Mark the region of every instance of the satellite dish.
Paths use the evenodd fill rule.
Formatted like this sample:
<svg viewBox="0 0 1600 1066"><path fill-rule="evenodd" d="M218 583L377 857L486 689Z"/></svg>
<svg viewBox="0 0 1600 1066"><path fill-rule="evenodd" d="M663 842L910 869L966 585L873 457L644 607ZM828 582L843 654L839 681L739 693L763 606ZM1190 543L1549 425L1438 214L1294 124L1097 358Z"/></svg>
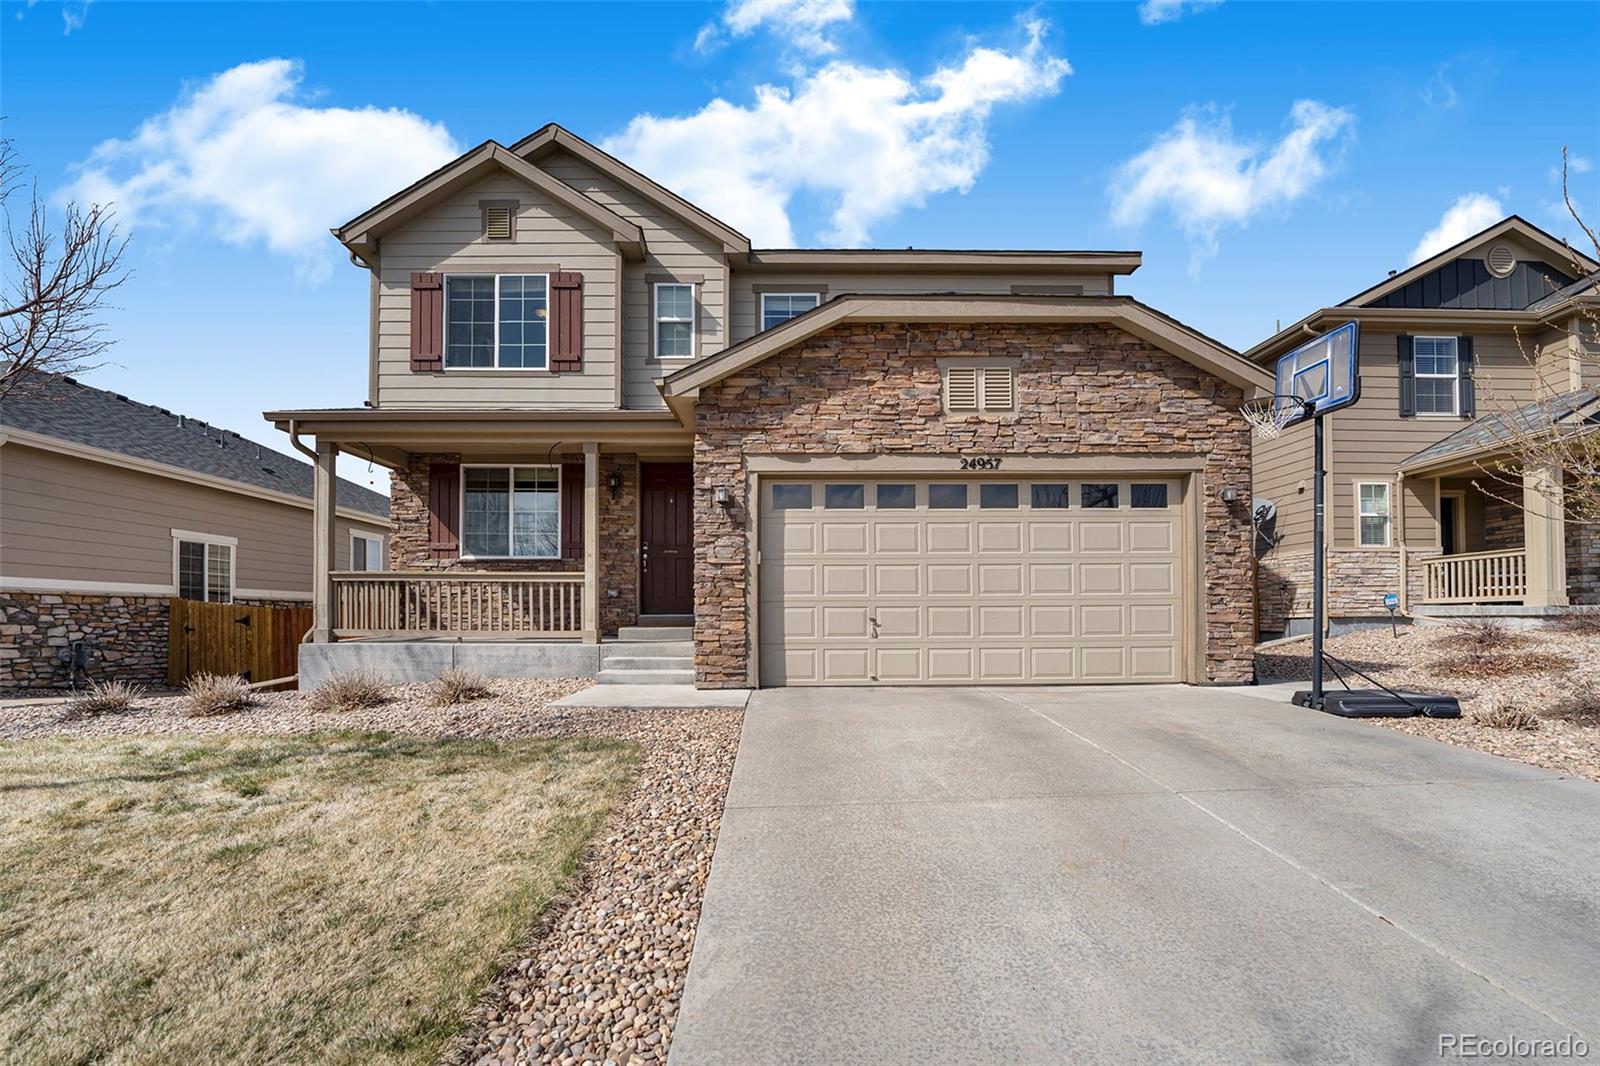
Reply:
<svg viewBox="0 0 1600 1066"><path fill-rule="evenodd" d="M1259 527L1265 526L1275 521L1276 515L1276 506L1270 499L1258 498L1255 502L1255 507L1253 515L1255 524Z"/></svg>
<svg viewBox="0 0 1600 1066"><path fill-rule="evenodd" d="M1255 502L1253 517L1255 536L1254 550L1257 557L1264 556L1277 542L1275 529L1276 519L1276 506L1270 499L1258 498Z"/></svg>

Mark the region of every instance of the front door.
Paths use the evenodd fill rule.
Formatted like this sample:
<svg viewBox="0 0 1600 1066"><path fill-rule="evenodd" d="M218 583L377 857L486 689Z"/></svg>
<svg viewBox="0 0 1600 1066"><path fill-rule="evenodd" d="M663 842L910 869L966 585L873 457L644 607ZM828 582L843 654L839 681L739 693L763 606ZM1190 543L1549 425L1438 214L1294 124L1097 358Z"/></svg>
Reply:
<svg viewBox="0 0 1600 1066"><path fill-rule="evenodd" d="M641 467L641 614L690 614L693 608L692 480L690 463L643 463Z"/></svg>

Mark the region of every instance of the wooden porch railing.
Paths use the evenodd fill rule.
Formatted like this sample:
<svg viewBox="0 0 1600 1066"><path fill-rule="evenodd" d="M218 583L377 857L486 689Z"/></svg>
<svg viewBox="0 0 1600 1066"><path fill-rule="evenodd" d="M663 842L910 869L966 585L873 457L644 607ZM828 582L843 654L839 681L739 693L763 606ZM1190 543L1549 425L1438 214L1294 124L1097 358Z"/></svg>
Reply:
<svg viewBox="0 0 1600 1066"><path fill-rule="evenodd" d="M579 637L582 633L583 574L579 573L520 574L370 571L333 573L333 628L338 637L444 635L462 637Z"/></svg>
<svg viewBox="0 0 1600 1066"><path fill-rule="evenodd" d="M1526 552L1522 549L1505 551L1480 552L1443 556L1426 561L1424 603L1464 603L1514 602L1523 600L1527 593Z"/></svg>

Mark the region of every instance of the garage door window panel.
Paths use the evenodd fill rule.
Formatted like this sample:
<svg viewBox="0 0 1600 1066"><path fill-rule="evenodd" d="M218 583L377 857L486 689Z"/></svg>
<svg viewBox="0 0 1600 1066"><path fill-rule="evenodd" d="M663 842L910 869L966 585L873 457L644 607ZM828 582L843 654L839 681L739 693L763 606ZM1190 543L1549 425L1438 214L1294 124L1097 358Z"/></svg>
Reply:
<svg viewBox="0 0 1600 1066"><path fill-rule="evenodd" d="M980 509L1014 509L1019 507L1019 489L1016 484L998 483L985 483L980 485L979 500Z"/></svg>
<svg viewBox="0 0 1600 1066"><path fill-rule="evenodd" d="M1136 509L1159 509L1168 507L1168 486L1164 483L1135 483L1130 486L1130 505Z"/></svg>
<svg viewBox="0 0 1600 1066"><path fill-rule="evenodd" d="M774 510L809 510L812 506L812 486L807 484L775 484L772 490L772 505Z"/></svg>
<svg viewBox="0 0 1600 1066"><path fill-rule="evenodd" d="M932 509L966 509L968 505L968 486L963 483L941 483L935 482L928 485L928 506Z"/></svg>
<svg viewBox="0 0 1600 1066"><path fill-rule="evenodd" d="M1070 499L1070 487L1064 483L1036 483L1031 486L1031 508L1045 510L1068 509Z"/></svg>
<svg viewBox="0 0 1600 1066"><path fill-rule="evenodd" d="M878 509L914 509L916 505L916 488L915 484L881 483L875 487L875 504Z"/></svg>
<svg viewBox="0 0 1600 1066"><path fill-rule="evenodd" d="M829 509L862 509L865 505L865 486L860 484L827 484L824 490L824 508Z"/></svg>
<svg viewBox="0 0 1600 1066"><path fill-rule="evenodd" d="M1081 486L1082 506L1087 509L1116 509L1119 505L1119 486L1114 483L1086 483Z"/></svg>

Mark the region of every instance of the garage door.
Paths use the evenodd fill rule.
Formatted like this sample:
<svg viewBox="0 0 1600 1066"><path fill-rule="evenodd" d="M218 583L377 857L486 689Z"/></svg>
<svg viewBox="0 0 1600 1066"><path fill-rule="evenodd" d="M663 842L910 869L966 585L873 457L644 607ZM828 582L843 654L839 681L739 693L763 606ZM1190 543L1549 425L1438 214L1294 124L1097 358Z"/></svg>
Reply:
<svg viewBox="0 0 1600 1066"><path fill-rule="evenodd" d="M1183 619L1180 577L1181 480L836 480L764 482L760 493L760 676L764 685L804 685L1159 682L1180 680Z"/></svg>

